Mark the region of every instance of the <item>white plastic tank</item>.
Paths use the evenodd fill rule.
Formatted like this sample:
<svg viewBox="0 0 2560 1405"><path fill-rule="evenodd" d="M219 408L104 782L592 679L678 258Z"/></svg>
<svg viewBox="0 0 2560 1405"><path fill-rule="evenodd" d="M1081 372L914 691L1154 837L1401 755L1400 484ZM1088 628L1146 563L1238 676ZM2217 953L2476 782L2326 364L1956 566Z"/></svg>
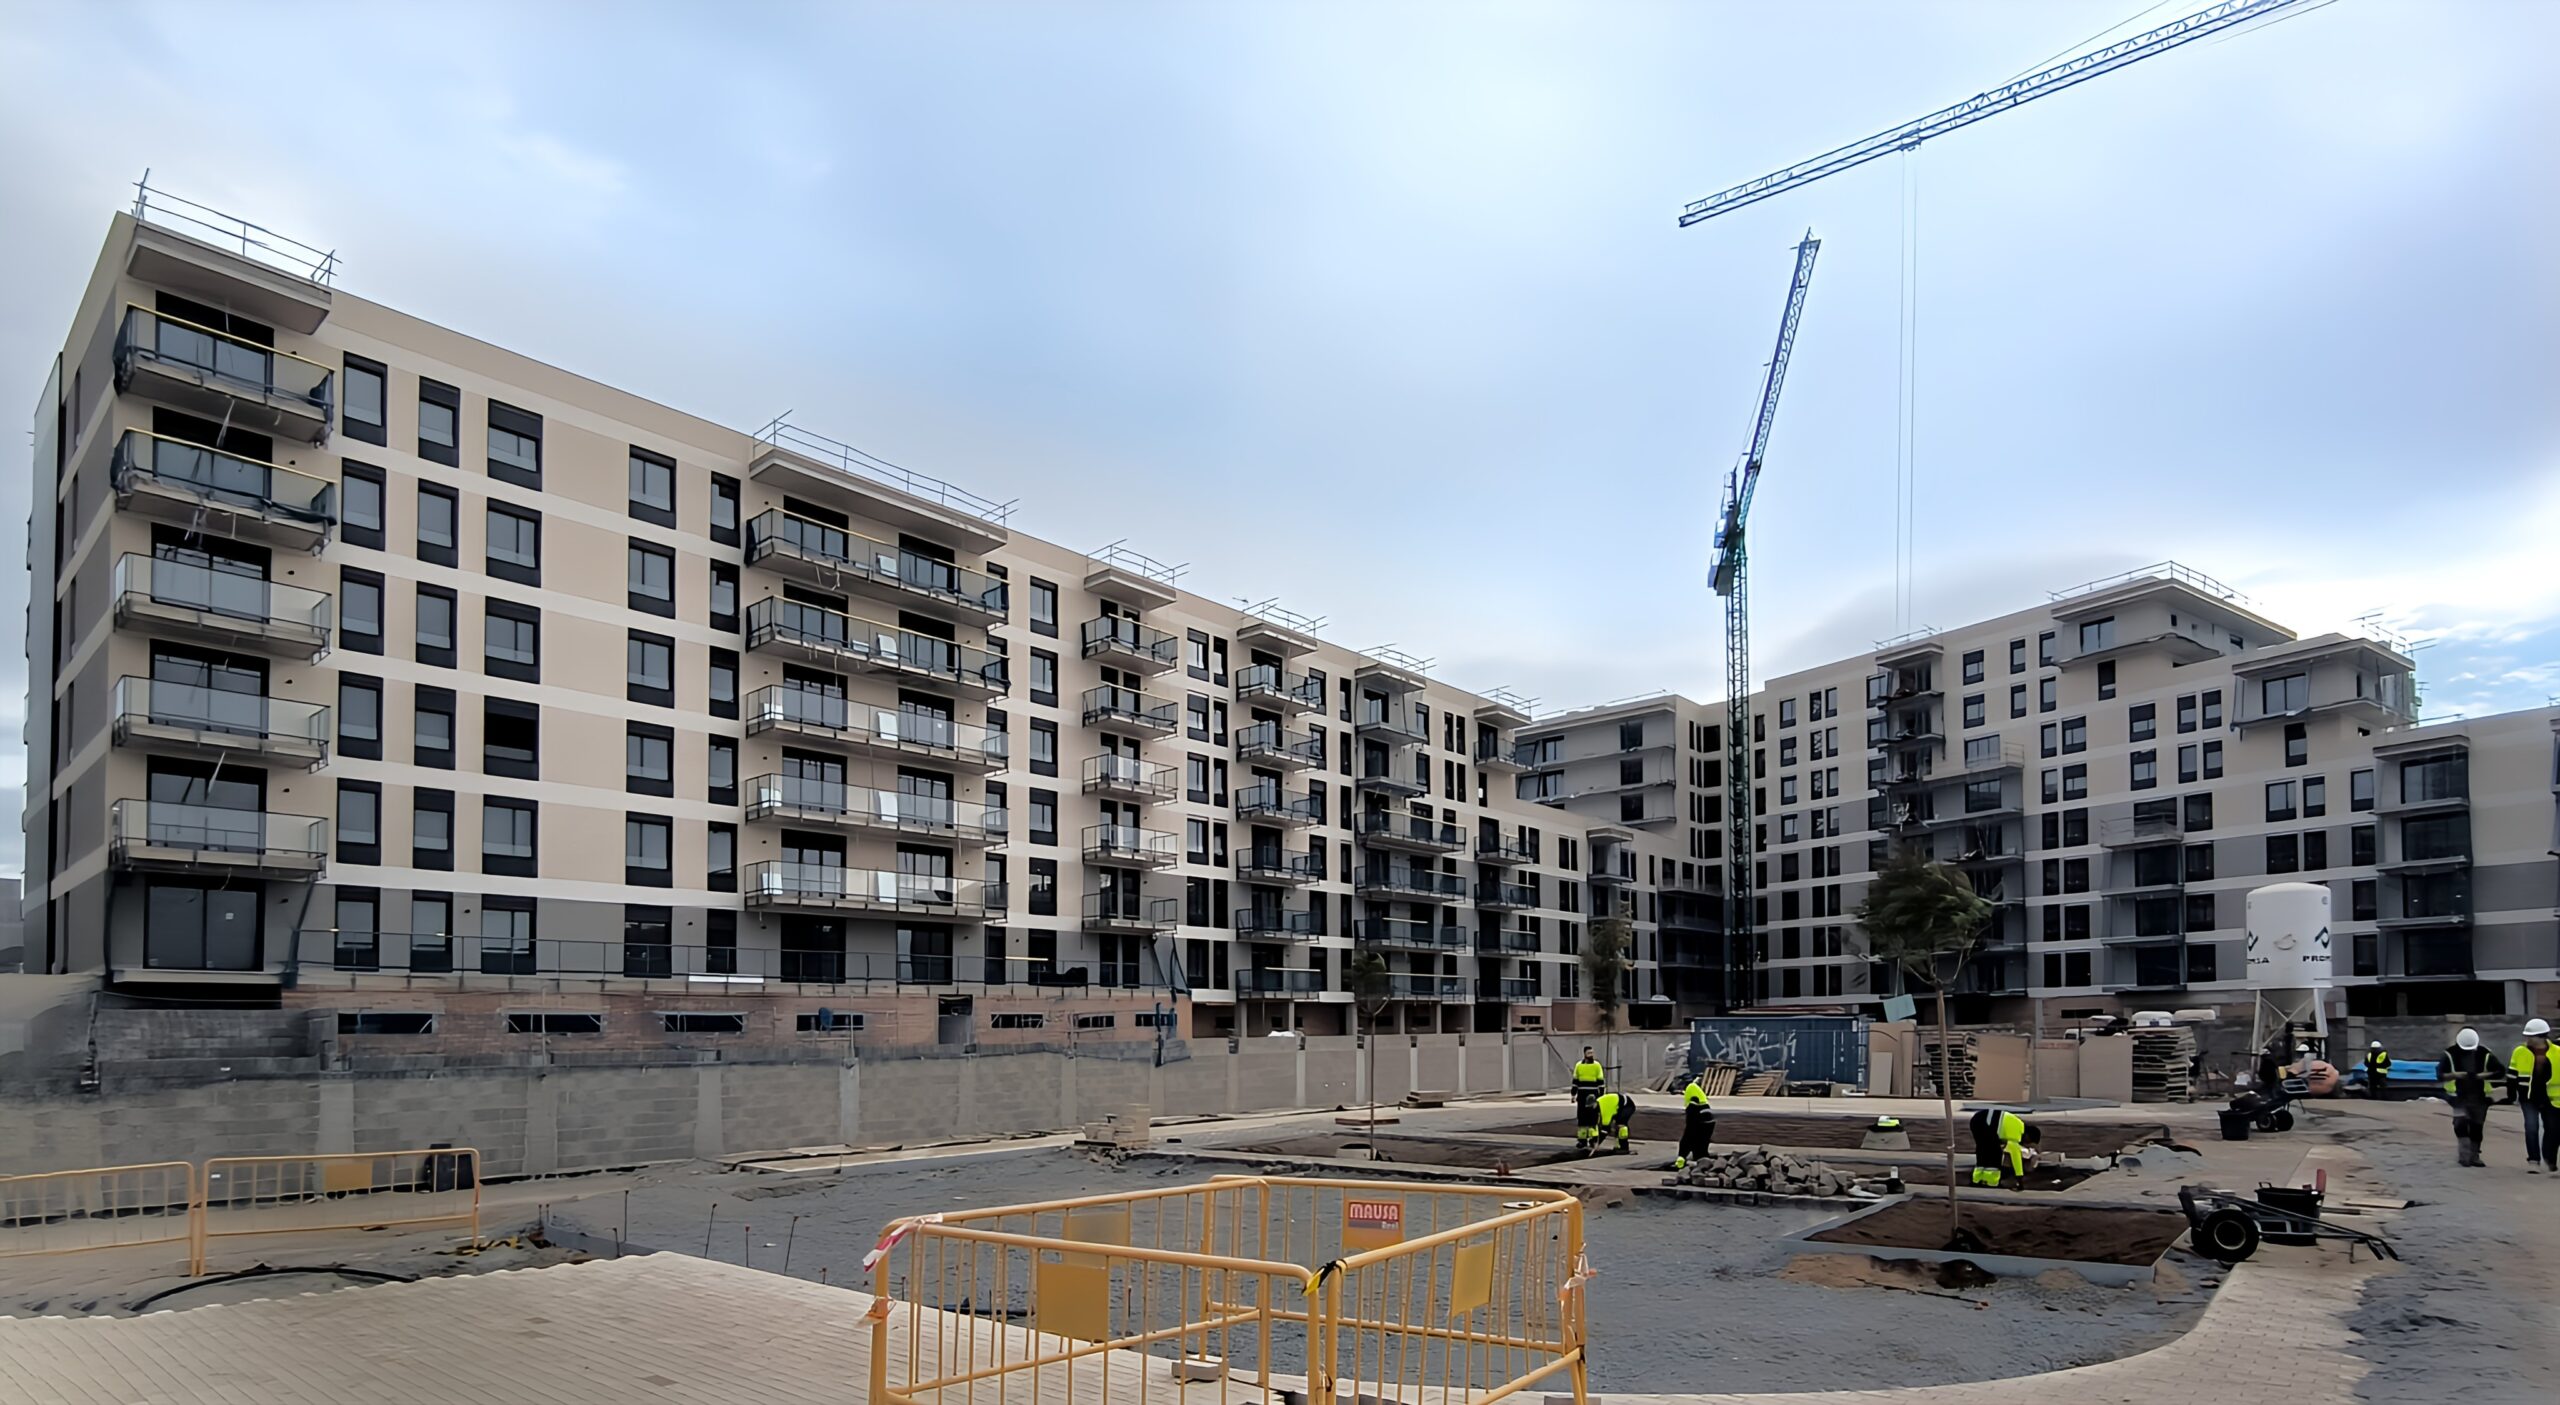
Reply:
<svg viewBox="0 0 2560 1405"><path fill-rule="evenodd" d="M2323 885L2285 881L2251 890L2246 900L2247 980L2251 987L2262 989L2327 988L2332 977L2331 890Z"/></svg>

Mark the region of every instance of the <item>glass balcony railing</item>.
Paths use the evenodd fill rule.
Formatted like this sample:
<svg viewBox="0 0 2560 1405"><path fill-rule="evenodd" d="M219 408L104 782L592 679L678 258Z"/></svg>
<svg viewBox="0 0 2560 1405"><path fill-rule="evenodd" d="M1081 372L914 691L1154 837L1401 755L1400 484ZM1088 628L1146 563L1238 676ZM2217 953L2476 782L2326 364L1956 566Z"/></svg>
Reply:
<svg viewBox="0 0 2560 1405"><path fill-rule="evenodd" d="M1250 848L1237 854L1236 865L1239 878L1245 881L1294 884L1320 880L1326 875L1321 861L1312 855L1265 848Z"/></svg>
<svg viewBox="0 0 2560 1405"><path fill-rule="evenodd" d="M1484 977L1479 980L1479 998L1490 1001L1515 1002L1535 1001L1542 998L1541 984L1537 979L1524 977Z"/></svg>
<svg viewBox="0 0 2560 1405"><path fill-rule="evenodd" d="M756 690L745 698L744 718L750 733L781 725L838 735L851 744L889 750L946 754L967 763L1001 767L1008 757L1006 734L932 715L874 707L822 689L780 683Z"/></svg>
<svg viewBox="0 0 2560 1405"><path fill-rule="evenodd" d="M1241 968L1231 971L1231 989L1241 995L1312 995L1324 992L1324 971L1313 970L1263 968L1259 969Z"/></svg>
<svg viewBox="0 0 2560 1405"><path fill-rule="evenodd" d="M1174 862L1178 855L1176 836L1171 833L1132 826L1103 824L1086 827L1083 832L1083 853L1089 861L1159 864Z"/></svg>
<svg viewBox="0 0 2560 1405"><path fill-rule="evenodd" d="M1514 864L1534 861L1535 855L1524 841L1512 837L1480 834L1475 847L1476 858L1485 863Z"/></svg>
<svg viewBox="0 0 2560 1405"><path fill-rule="evenodd" d="M1103 616L1084 622L1080 627L1082 653L1087 659L1106 656L1129 660L1149 668L1172 668L1179 662L1180 642L1174 635L1145 625L1128 616Z"/></svg>
<svg viewBox="0 0 2560 1405"><path fill-rule="evenodd" d="M817 778L764 774L747 782L749 819L778 814L868 826L949 833L963 838L1002 841L1007 829L1007 812L1001 808L947 798L851 785Z"/></svg>
<svg viewBox="0 0 2560 1405"><path fill-rule="evenodd" d="M1397 867L1371 867L1361 872L1358 882L1360 888L1435 900L1454 900L1466 896L1466 884L1457 876Z"/></svg>
<svg viewBox="0 0 2560 1405"><path fill-rule="evenodd" d="M1456 825L1437 822L1422 816L1370 810L1355 817L1354 833L1364 839L1438 850L1455 850L1465 847L1464 837Z"/></svg>
<svg viewBox="0 0 2560 1405"><path fill-rule="evenodd" d="M1237 729L1235 739L1239 757L1247 761L1282 767L1322 766L1326 760L1324 739L1311 733L1293 734L1275 722L1259 722Z"/></svg>
<svg viewBox="0 0 2560 1405"><path fill-rule="evenodd" d="M787 906L830 906L969 917L1003 913L1006 905L1005 884L980 879L841 867L833 864L798 861L767 861L747 865L741 892L749 903Z"/></svg>
<svg viewBox="0 0 2560 1405"><path fill-rule="evenodd" d="M749 607L747 618L749 649L785 647L821 654L845 657L885 671L924 676L1002 693L1010 686L1005 658L946 640L891 627L823 607L769 596Z"/></svg>
<svg viewBox="0 0 2560 1405"><path fill-rule="evenodd" d="M748 523L748 563L753 565L779 558L812 564L860 581L886 587L901 595L920 595L997 619L1007 612L1007 582L843 529L792 514L777 508L760 513Z"/></svg>
<svg viewBox="0 0 2560 1405"><path fill-rule="evenodd" d="M1302 710L1321 710L1325 705L1322 684L1306 675L1292 673L1272 665L1251 665L1238 670L1235 676L1234 691L1238 700Z"/></svg>
<svg viewBox="0 0 2560 1405"><path fill-rule="evenodd" d="M113 851L124 861L199 856L203 861L317 869L328 856L328 821L323 818L194 803L127 799L111 806L110 834Z"/></svg>
<svg viewBox="0 0 2560 1405"><path fill-rule="evenodd" d="M1372 700L1363 700L1357 713L1357 728L1360 735L1400 745L1415 744L1426 741L1427 737L1411 717L1403 704L1391 702L1383 703Z"/></svg>
<svg viewBox="0 0 2560 1405"><path fill-rule="evenodd" d="M128 304L117 338L115 352L119 388L129 388L136 375L147 372L203 386L208 390L293 412L297 417L315 422L322 434L332 415L333 371L320 363L180 318Z"/></svg>
<svg viewBox="0 0 2560 1405"><path fill-rule="evenodd" d="M1480 951L1510 954L1533 954L1542 951L1541 938L1536 933L1510 928L1491 928L1480 933L1478 945Z"/></svg>
<svg viewBox="0 0 2560 1405"><path fill-rule="evenodd" d="M1169 732L1179 727L1179 705L1176 701L1158 698L1138 690L1107 685L1088 690L1082 695L1083 719L1086 725L1120 725Z"/></svg>
<svg viewBox="0 0 2560 1405"><path fill-rule="evenodd" d="M1476 885L1476 898L1480 906L1504 909L1530 909L1538 906L1538 893L1534 885L1497 882L1481 882Z"/></svg>
<svg viewBox="0 0 2560 1405"><path fill-rule="evenodd" d="M113 584L120 614L147 616L155 621L191 624L222 634L276 639L317 649L326 647L330 630L330 597L323 593L193 562L130 554L118 558Z"/></svg>
<svg viewBox="0 0 2560 1405"><path fill-rule="evenodd" d="M1312 824L1322 821L1321 800L1313 796L1290 796L1275 783L1267 782L1241 788L1235 795L1235 812L1239 818L1262 823L1291 824Z"/></svg>
<svg viewBox="0 0 2560 1405"><path fill-rule="evenodd" d="M315 756L325 755L330 739L329 709L325 706L189 684L127 676L117 681L116 716L119 726L129 730L142 727L195 734L209 741Z"/></svg>
<svg viewBox="0 0 2560 1405"><path fill-rule="evenodd" d="M1258 909L1248 908L1237 912L1234 917L1235 928L1240 938L1252 940L1305 940L1320 934L1315 915L1312 911L1268 908Z"/></svg>
<svg viewBox="0 0 2560 1405"><path fill-rule="evenodd" d="M1468 949L1470 942L1469 932L1464 927L1446 926L1422 920L1376 917L1364 917L1354 926L1357 940L1375 945L1405 949L1454 951Z"/></svg>
<svg viewBox="0 0 2560 1405"><path fill-rule="evenodd" d="M1135 796L1153 799L1171 799L1177 790L1178 774L1174 767L1129 756L1105 754L1087 758L1084 763L1083 786L1085 792Z"/></svg>
<svg viewBox="0 0 2560 1405"><path fill-rule="evenodd" d="M1469 998L1469 983L1466 977L1456 976L1403 973L1392 973L1387 977L1390 996L1404 999L1451 1001L1462 1001Z"/></svg>
<svg viewBox="0 0 2560 1405"><path fill-rule="evenodd" d="M337 486L333 482L294 469L139 430L128 430L119 439L113 462L114 481L120 494L146 484L166 488L196 499L326 533L337 519Z"/></svg>
<svg viewBox="0 0 2560 1405"><path fill-rule="evenodd" d="M1133 889L1091 892L1084 895L1084 920L1088 927L1118 931L1127 930L1166 931L1179 925L1178 902L1172 897L1151 898Z"/></svg>

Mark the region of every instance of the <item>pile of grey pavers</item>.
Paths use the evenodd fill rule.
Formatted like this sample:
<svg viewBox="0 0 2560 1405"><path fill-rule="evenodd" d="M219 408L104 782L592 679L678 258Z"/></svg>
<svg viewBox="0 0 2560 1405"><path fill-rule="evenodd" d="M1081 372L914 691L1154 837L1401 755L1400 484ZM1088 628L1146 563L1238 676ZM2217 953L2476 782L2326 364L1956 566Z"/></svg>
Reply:
<svg viewBox="0 0 2560 1405"><path fill-rule="evenodd" d="M1674 1176L1677 1184L1712 1189L1750 1191L1791 1196L1832 1197L1849 1195L1858 1177L1822 1162L1805 1159L1760 1146L1712 1152L1693 1159Z"/></svg>

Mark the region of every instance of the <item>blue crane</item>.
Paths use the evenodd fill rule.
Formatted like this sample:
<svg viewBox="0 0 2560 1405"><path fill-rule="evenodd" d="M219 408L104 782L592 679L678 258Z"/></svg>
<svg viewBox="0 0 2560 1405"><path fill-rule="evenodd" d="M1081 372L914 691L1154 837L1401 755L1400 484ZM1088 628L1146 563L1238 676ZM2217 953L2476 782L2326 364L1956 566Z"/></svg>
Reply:
<svg viewBox="0 0 2560 1405"><path fill-rule="evenodd" d="M1685 228L1938 137L2181 46L2308 3L2315 9L2329 0L2225 0L2169 24L2077 56L1912 121L1694 201L1683 208L1678 224Z"/></svg>
<svg viewBox="0 0 2560 1405"><path fill-rule="evenodd" d="M1750 673L1746 523L1774 423L1775 414L1821 242L1808 230L1797 246L1792 280L1758 406L1751 444L1741 464L1727 476L1723 509L1714 540L1716 555L1711 574L1712 587L1724 599L1729 704L1724 737L1726 831L1720 1005L1728 1011L1756 1000L1756 945L1754 934L1755 851L1751 799Z"/></svg>

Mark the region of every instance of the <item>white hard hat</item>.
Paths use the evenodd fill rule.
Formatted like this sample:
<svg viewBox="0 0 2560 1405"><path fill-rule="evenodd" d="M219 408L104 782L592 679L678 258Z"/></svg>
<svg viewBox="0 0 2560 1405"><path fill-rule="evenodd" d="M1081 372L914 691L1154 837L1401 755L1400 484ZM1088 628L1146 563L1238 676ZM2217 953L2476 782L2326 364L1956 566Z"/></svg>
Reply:
<svg viewBox="0 0 2560 1405"><path fill-rule="evenodd" d="M2456 1042L2457 1046L2465 1050L2477 1049L2480 1045L2480 1037L2474 1029L2464 1028L2457 1033Z"/></svg>
<svg viewBox="0 0 2560 1405"><path fill-rule="evenodd" d="M2552 1030L2548 1021L2538 1017L2530 1020L2525 1024L2522 1031L2525 1036L2548 1036Z"/></svg>
<svg viewBox="0 0 2560 1405"><path fill-rule="evenodd" d="M2370 1046L2372 1049L2381 1050L2384 1046L2381 1041L2376 1040L2371 1042Z"/></svg>
<svg viewBox="0 0 2560 1405"><path fill-rule="evenodd" d="M2298 1054L2306 1054L2310 1052L2308 1044L2296 1044L2294 1052Z"/></svg>

